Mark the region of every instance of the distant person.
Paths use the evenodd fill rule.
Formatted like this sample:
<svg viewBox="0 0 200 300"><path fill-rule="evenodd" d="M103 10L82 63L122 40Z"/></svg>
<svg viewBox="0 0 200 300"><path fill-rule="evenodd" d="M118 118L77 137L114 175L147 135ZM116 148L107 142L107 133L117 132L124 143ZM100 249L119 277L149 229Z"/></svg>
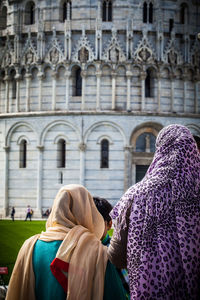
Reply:
<svg viewBox="0 0 200 300"><path fill-rule="evenodd" d="M104 234L102 238L102 242L105 246L109 246L111 238L110 237L108 233L108 230L110 230L112 226L112 220L109 214L113 208L111 204L109 203L107 199L98 197L93 197L93 199L99 212L100 212L104 219L105 223L105 229ZM130 293L129 288L129 284L128 273L126 269L116 269L119 275L120 280L121 280L124 287L126 291L127 299L131 298L130 297L129 295Z"/></svg>
<svg viewBox="0 0 200 300"><path fill-rule="evenodd" d="M27 221L28 217L31 222L31 219L33 212L29 204L27 207L27 211L25 221Z"/></svg>
<svg viewBox="0 0 200 300"><path fill-rule="evenodd" d="M200 152L200 137L196 135L193 135L194 138L196 142L199 152Z"/></svg>
<svg viewBox="0 0 200 300"><path fill-rule="evenodd" d="M47 209L43 214L42 216L44 217L48 217L50 213L50 209Z"/></svg>
<svg viewBox="0 0 200 300"><path fill-rule="evenodd" d="M109 284L104 284L105 279L110 273L110 264L107 258L107 247L101 243L101 239L105 230L105 223L103 218L97 209L90 193L83 186L73 184L64 186L60 189L54 201L51 213L46 223L46 231L27 239L19 252L9 284L6 300L81 300L125 300L126 296L114 277L110 278ZM109 298L105 295L110 295L114 290L114 297Z"/></svg>
<svg viewBox="0 0 200 300"><path fill-rule="evenodd" d="M130 283L131 300L151 299L156 300L197 300L200 296L200 258L199 254L200 244L200 156L193 137L189 130L183 126L174 124L166 127L161 130L156 140L156 151L152 162L145 176L141 181L129 188L121 199L112 210L111 215L114 226L114 232L108 250L108 257L116 266L127 265Z"/></svg>
<svg viewBox="0 0 200 300"><path fill-rule="evenodd" d="M12 207L11 214L12 221L14 221L15 209L16 208Z"/></svg>

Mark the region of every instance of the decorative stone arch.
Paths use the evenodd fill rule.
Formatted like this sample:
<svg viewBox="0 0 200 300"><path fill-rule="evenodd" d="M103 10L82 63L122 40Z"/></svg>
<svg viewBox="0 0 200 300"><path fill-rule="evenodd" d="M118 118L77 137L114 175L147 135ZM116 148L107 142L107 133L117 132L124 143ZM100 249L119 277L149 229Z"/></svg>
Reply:
<svg viewBox="0 0 200 300"><path fill-rule="evenodd" d="M69 68L69 71L72 72L74 68L78 68L78 67L82 69L82 67L80 63L76 62L76 63L71 64Z"/></svg>
<svg viewBox="0 0 200 300"><path fill-rule="evenodd" d="M67 70L66 66L62 63L59 63L56 67L56 72L58 72L60 68L64 68L66 72Z"/></svg>
<svg viewBox="0 0 200 300"><path fill-rule="evenodd" d="M103 70L103 68L107 66L110 70L111 72L113 69L113 67L111 63L105 62L107 63L103 63L100 68L102 72Z"/></svg>
<svg viewBox="0 0 200 300"><path fill-rule="evenodd" d="M36 69L37 69L38 73L40 71L37 64L34 64L30 66L29 71L31 74L33 70ZM24 69L23 67L22 69Z"/></svg>
<svg viewBox="0 0 200 300"><path fill-rule="evenodd" d="M62 139L63 140L67 143L65 144L70 144L68 137L65 135L60 134L55 137L57 138L55 138L53 143L55 144L59 143L57 142Z"/></svg>
<svg viewBox="0 0 200 300"><path fill-rule="evenodd" d="M30 141L26 135L23 135L19 137L17 141L17 145L20 145L23 140L24 140L28 143L26 144L30 144Z"/></svg>
<svg viewBox="0 0 200 300"><path fill-rule="evenodd" d="M18 122L16 123L9 129L5 139L5 147L9 147L10 145L10 140L12 135L16 129L17 128L21 126L25 126L31 129L34 133L37 138L37 135L35 130L29 123L25 122Z"/></svg>
<svg viewBox="0 0 200 300"><path fill-rule="evenodd" d="M142 133L147 132L151 133L156 136L158 135L158 132L164 127L161 124L152 122L146 122L148 123L144 123L136 127L132 133L130 140L130 144L134 146L133 147L136 145L136 141L137 139Z"/></svg>
<svg viewBox="0 0 200 300"><path fill-rule="evenodd" d="M137 140L142 134L147 133L151 134L157 137L158 133L163 127L161 124L152 122L148 122L140 125L135 128L130 138L130 143L132 150L132 173L131 178L132 176L132 182L130 183L134 184L142 179L146 172L153 159L154 153L147 151L147 144L145 152L137 152L136 149L136 144ZM149 148L150 146L150 140L149 142Z"/></svg>
<svg viewBox="0 0 200 300"><path fill-rule="evenodd" d="M160 74L162 78L166 69L167 71L169 76L168 75L168 79L170 75L172 72L172 68L169 66L165 66L167 65L163 66L160 68Z"/></svg>
<svg viewBox="0 0 200 300"><path fill-rule="evenodd" d="M120 132L121 135L123 140L124 148L127 144L126 137L121 127L113 122L100 121L100 122L95 123L87 129L85 134L83 138L85 145L87 142L88 138L90 134L95 128L103 125L103 126L105 125L113 127L119 132Z"/></svg>
<svg viewBox="0 0 200 300"><path fill-rule="evenodd" d="M102 135L104 136L100 136L97 140L97 144L101 144L102 140L106 139L107 140L109 141L109 144L114 144L114 143L111 137L107 135Z"/></svg>
<svg viewBox="0 0 200 300"><path fill-rule="evenodd" d="M44 146L44 140L47 133L52 127L59 125L65 125L71 127L73 129L77 136L77 138L79 141L79 142L81 141L81 137L80 132L78 128L72 124L66 121L62 120L57 120L59 121L54 121L47 125L43 130L40 136L39 140L39 144L40 146Z"/></svg>
<svg viewBox="0 0 200 300"><path fill-rule="evenodd" d="M97 67L94 63L90 62L86 64L86 69L87 71L89 67L94 67L95 69L95 71L97 71Z"/></svg>
<svg viewBox="0 0 200 300"><path fill-rule="evenodd" d="M190 130L193 135L197 135L200 136L200 126L199 126L195 124L186 124L185 126Z"/></svg>

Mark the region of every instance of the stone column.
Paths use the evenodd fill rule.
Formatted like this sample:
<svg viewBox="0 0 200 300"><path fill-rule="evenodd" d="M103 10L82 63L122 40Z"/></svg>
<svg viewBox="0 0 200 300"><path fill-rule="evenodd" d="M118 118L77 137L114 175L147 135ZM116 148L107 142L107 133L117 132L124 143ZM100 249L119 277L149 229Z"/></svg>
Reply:
<svg viewBox="0 0 200 300"><path fill-rule="evenodd" d="M144 111L145 109L145 86L146 72L141 72L140 76L141 82L141 111Z"/></svg>
<svg viewBox="0 0 200 300"><path fill-rule="evenodd" d="M183 88L183 111L185 114L186 110L186 106L187 92L187 77L185 74L183 77L184 90Z"/></svg>
<svg viewBox="0 0 200 300"><path fill-rule="evenodd" d="M19 112L19 108L20 96L20 83L21 77L19 73L18 74L17 73L15 77L16 83L16 112Z"/></svg>
<svg viewBox="0 0 200 300"><path fill-rule="evenodd" d="M127 108L126 106L127 111L131 111L131 81L132 73L131 71L127 71L126 73L127 81Z"/></svg>
<svg viewBox="0 0 200 300"><path fill-rule="evenodd" d="M132 168L132 154L131 156L132 150L132 146L126 146L124 149L124 191L126 191L131 185Z"/></svg>
<svg viewBox="0 0 200 300"><path fill-rule="evenodd" d="M38 78L39 83L37 84L39 84L39 88L38 101L38 108L40 112L42 109L42 81L44 77L44 73L40 71L37 76Z"/></svg>
<svg viewBox="0 0 200 300"><path fill-rule="evenodd" d="M42 195L43 177L43 153L44 147L40 145L38 147L37 145L38 151L38 164L37 181L37 194L36 211L38 217L41 217L42 209Z"/></svg>
<svg viewBox="0 0 200 300"><path fill-rule="evenodd" d="M32 74L28 73L25 75L26 81L26 111L27 113L30 109L30 87L31 75Z"/></svg>
<svg viewBox="0 0 200 300"><path fill-rule="evenodd" d="M175 111L174 110L174 83L175 75L173 74L172 73L170 77L171 83L171 112Z"/></svg>
<svg viewBox="0 0 200 300"><path fill-rule="evenodd" d="M161 99L161 77L159 73L157 76L157 85L158 83L157 88L157 98L158 108L157 109L159 113L161 109L160 97Z"/></svg>
<svg viewBox="0 0 200 300"><path fill-rule="evenodd" d="M79 144L80 156L80 184L84 186L85 180L85 156L86 146L83 142Z"/></svg>
<svg viewBox="0 0 200 300"><path fill-rule="evenodd" d="M117 73L115 72L113 72L111 73L112 77L112 110L114 110L116 105L116 79Z"/></svg>
<svg viewBox="0 0 200 300"><path fill-rule="evenodd" d="M82 99L81 106L81 110L84 110L85 108L85 90L86 78L87 72L83 70L81 73L82 81Z"/></svg>
<svg viewBox="0 0 200 300"><path fill-rule="evenodd" d="M9 84L10 78L7 74L4 79L5 81L6 86L5 87L5 113L8 113L9 111Z"/></svg>
<svg viewBox="0 0 200 300"><path fill-rule="evenodd" d="M101 76L102 74L100 70L96 72L97 83L97 87L96 102L96 110L100 110L100 94L101 80Z"/></svg>
<svg viewBox="0 0 200 300"><path fill-rule="evenodd" d="M55 111L56 109L56 84L57 72L53 71L55 72L52 72L52 110Z"/></svg>
<svg viewBox="0 0 200 300"><path fill-rule="evenodd" d="M9 164L9 146L5 146L4 148L5 152L4 161L4 189L3 198L4 196L3 209L4 217L6 217L8 213L9 204L8 201L9 200L8 197L8 180Z"/></svg>
<svg viewBox="0 0 200 300"><path fill-rule="evenodd" d="M65 73L66 79L66 110L69 110L69 97L70 83L70 79L71 73L70 71L66 71Z"/></svg>
<svg viewBox="0 0 200 300"><path fill-rule="evenodd" d="M197 78L194 78L194 87L195 91L193 92L195 92L194 103L194 111L197 115L198 113L198 105L199 89L199 85L200 79L199 77L195 77Z"/></svg>

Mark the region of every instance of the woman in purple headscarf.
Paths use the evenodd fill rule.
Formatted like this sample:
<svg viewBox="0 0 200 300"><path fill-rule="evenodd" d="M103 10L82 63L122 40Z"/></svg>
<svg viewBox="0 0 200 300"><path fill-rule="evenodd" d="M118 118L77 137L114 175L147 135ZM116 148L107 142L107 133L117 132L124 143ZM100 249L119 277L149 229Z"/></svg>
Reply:
<svg viewBox="0 0 200 300"><path fill-rule="evenodd" d="M131 300L160 300L193 300L200 299L200 155L195 142L190 132L186 127L179 125L171 125L162 129L157 138L155 156L143 180L130 188L124 195L111 212L114 225L114 234L110 245L108 254L111 261L119 267L125 267L127 262L130 284Z"/></svg>

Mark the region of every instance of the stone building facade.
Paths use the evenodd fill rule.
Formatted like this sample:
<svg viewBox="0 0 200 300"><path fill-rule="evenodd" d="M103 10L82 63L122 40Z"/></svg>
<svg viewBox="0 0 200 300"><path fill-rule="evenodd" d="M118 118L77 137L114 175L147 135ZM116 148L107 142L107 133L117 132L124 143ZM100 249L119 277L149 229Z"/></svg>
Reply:
<svg viewBox="0 0 200 300"><path fill-rule="evenodd" d="M81 0L1 0L0 5L0 186L0 216L8 215L10 207L15 206L17 216L23 216L27 205L31 205L36 216L40 216L42 210L50 207L57 191L64 184L81 183L94 195L105 197L114 204L129 186L142 178L151 162L155 148L155 140L159 131L163 126L173 123L186 125L194 134L200 135L200 46L197 36L200 26L200 2L196 0Z"/></svg>

